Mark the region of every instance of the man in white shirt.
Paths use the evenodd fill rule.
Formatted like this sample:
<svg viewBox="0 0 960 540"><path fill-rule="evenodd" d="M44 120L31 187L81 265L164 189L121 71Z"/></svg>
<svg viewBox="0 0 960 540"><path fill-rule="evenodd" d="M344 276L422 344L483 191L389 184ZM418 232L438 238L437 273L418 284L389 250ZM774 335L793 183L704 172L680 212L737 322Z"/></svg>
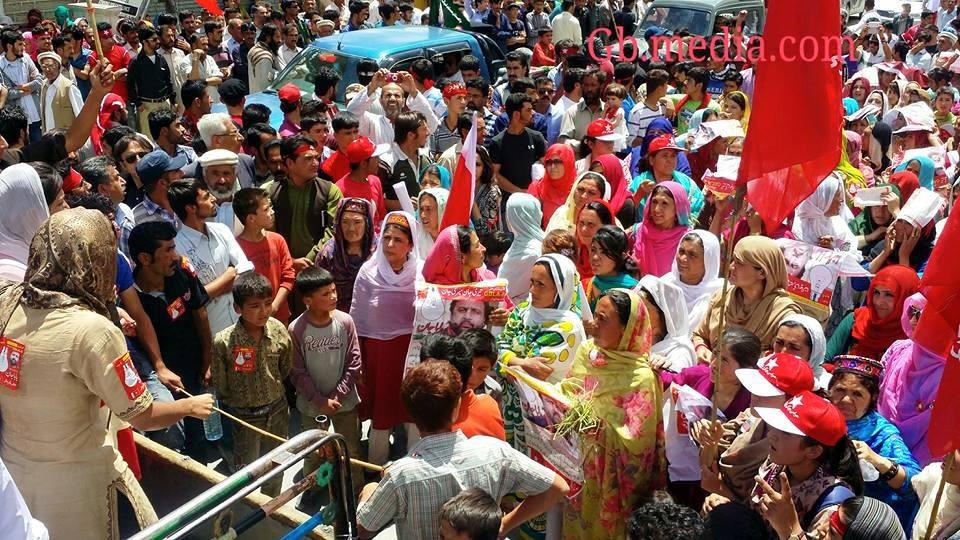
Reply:
<svg viewBox="0 0 960 540"><path fill-rule="evenodd" d="M40 124L41 120L38 100L39 92L43 79L38 69L30 57L25 54L25 42L21 32L14 30L5 30L0 35L0 42L4 49L4 54L0 61L0 83L9 90L6 105L19 105L27 116L29 128L29 142L38 140L42 132Z"/></svg>
<svg viewBox="0 0 960 540"><path fill-rule="evenodd" d="M568 39L579 45L583 42L582 32L579 20L573 14L575 4L574 0L563 0L561 4L561 13L556 16L552 22L553 34L553 43L556 44L562 40Z"/></svg>
<svg viewBox="0 0 960 540"><path fill-rule="evenodd" d="M235 233L242 232L243 227L235 218L235 214L232 204L235 193L240 190L240 184L237 178L238 155L227 149L214 149L206 152L199 158L202 169L203 179L207 188L215 198L218 205L217 215L207 220L211 222L215 222L225 225Z"/></svg>
<svg viewBox="0 0 960 540"><path fill-rule="evenodd" d="M363 92L358 93L347 105L347 110L360 118L359 134L367 137L375 144L390 144L394 142L393 122L406 106L409 110L422 113L426 119L427 127L431 134L437 129L438 120L429 103L422 93L418 91L412 75L408 72L392 73L385 69L380 69ZM375 95L380 90L380 104L384 112L383 116L369 111ZM405 101L403 97L405 92L407 96Z"/></svg>
<svg viewBox="0 0 960 540"><path fill-rule="evenodd" d="M178 105L183 106L181 94L182 85L191 71L192 65L190 59L187 59L185 53L176 46L176 29L170 26L162 26L159 31L160 41L160 47L157 52L163 57L170 71L176 101Z"/></svg>
<svg viewBox="0 0 960 540"><path fill-rule="evenodd" d="M211 103L220 103L218 87L223 81L222 73L213 58L206 53L209 44L206 34L200 33L194 33L187 37L188 42L192 49L189 59L191 66L191 70L187 78L190 80L203 80L207 82L206 91L210 97Z"/></svg>
<svg viewBox="0 0 960 540"><path fill-rule="evenodd" d="M288 22L283 28L283 42L278 49L279 60L282 66L286 66L302 49L296 45L300 35L296 25Z"/></svg>
<svg viewBox="0 0 960 540"><path fill-rule="evenodd" d="M75 82L63 76L61 70L61 57L55 52L49 51L38 54L38 60L45 78L40 90L41 102L41 129L44 134L50 130L59 128L66 129L71 125L83 106L83 100L80 92Z"/></svg>
<svg viewBox="0 0 960 540"><path fill-rule="evenodd" d="M213 335L237 322L239 317L234 309L231 293L236 276L253 268L229 228L219 223L205 221L217 215L218 207L214 196L202 181L195 179L181 179L172 183L167 191L170 204L182 224L175 241L177 251L188 258L211 300L207 307L210 330Z"/></svg>
<svg viewBox="0 0 960 540"><path fill-rule="evenodd" d="M949 23L957 17L958 13L957 4L957 0L941 0L939 8L936 11L936 22L938 29L942 31L949 26Z"/></svg>

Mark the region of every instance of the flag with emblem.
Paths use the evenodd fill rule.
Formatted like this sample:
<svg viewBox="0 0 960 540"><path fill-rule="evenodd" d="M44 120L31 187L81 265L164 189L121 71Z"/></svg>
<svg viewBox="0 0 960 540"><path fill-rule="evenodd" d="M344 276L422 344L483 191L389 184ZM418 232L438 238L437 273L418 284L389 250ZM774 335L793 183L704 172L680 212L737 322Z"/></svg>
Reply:
<svg viewBox="0 0 960 540"><path fill-rule="evenodd" d="M929 259L921 281L921 289L927 301L913 335L913 340L922 347L946 360L945 366L931 414L928 435L928 446L932 456L942 456L951 451L960 448L960 423L955 419L960 406L960 272L956 271L956 254L960 249L960 212L954 211L949 217L945 227Z"/></svg>
<svg viewBox="0 0 960 540"><path fill-rule="evenodd" d="M462 145L462 149L452 179L451 188L441 224L441 230L452 225L458 225L469 226L474 199L476 184L476 160L477 132L476 113L473 112L472 127Z"/></svg>

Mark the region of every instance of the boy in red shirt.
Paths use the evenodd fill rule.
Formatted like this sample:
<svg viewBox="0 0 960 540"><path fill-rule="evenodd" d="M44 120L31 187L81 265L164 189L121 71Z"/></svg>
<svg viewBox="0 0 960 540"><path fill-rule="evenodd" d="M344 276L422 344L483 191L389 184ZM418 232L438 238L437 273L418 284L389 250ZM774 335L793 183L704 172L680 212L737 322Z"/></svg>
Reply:
<svg viewBox="0 0 960 540"><path fill-rule="evenodd" d="M238 243L246 256L253 264L256 272L267 277L273 287L274 297L272 304L273 317L286 324L289 322L290 312L287 299L294 286L296 274L293 267L292 257L285 240L281 235L265 229L274 227L274 211L269 197L264 190L257 188L243 188L234 195L233 208L237 219L243 224L244 230L237 238Z"/></svg>
<svg viewBox="0 0 960 540"><path fill-rule="evenodd" d="M356 197L368 200L375 206L374 221L377 229L387 214L382 184L376 173L380 164L379 156L389 151L390 145L386 144L376 145L365 136L361 136L348 145L345 152L350 164L350 172L335 183L342 193L344 198Z"/></svg>
<svg viewBox="0 0 960 540"><path fill-rule="evenodd" d="M553 42L553 31L549 28L540 28L538 35L538 40L534 48L531 64L532 67L552 66L556 65L556 53L555 46Z"/></svg>

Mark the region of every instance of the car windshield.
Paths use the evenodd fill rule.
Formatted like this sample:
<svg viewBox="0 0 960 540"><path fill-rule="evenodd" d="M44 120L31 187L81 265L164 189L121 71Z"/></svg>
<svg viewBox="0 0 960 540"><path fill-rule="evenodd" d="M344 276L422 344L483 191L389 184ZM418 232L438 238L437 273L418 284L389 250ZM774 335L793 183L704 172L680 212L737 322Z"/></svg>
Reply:
<svg viewBox="0 0 960 540"><path fill-rule="evenodd" d="M641 30L645 30L650 27L657 26L675 33L685 29L691 34L704 35L710 34L710 12L680 7L655 7L648 11L641 25Z"/></svg>
<svg viewBox="0 0 960 540"><path fill-rule="evenodd" d="M321 66L327 66L341 74L354 74L351 81L347 81L348 77L344 77L344 82L338 85L338 94L335 100L342 103L342 92L349 82L356 82L355 72L357 64L361 59L357 57L346 55L338 51L331 51L313 47L309 47L294 58L278 75L268 88L271 90L276 91L287 83L292 83L299 87L303 92L314 93L314 77Z"/></svg>

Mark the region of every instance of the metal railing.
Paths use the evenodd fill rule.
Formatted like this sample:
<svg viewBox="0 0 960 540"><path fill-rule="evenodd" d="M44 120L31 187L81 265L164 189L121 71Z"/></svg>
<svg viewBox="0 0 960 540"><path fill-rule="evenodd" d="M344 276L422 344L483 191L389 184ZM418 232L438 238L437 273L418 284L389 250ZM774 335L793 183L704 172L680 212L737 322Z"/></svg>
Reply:
<svg viewBox="0 0 960 540"><path fill-rule="evenodd" d="M334 538L353 540L359 538L356 523L356 508L352 490L352 481L349 455L344 438L340 435L315 429L303 432L287 441L175 510L134 536L129 540L172 540L181 538L210 520L260 487L326 445L333 444L336 448L334 469L339 471L338 491L339 499L336 503L336 516L334 520ZM313 474L280 494L263 507L255 509L237 521L234 529L239 535L264 519L269 514L265 510L268 506L279 507L310 486Z"/></svg>

